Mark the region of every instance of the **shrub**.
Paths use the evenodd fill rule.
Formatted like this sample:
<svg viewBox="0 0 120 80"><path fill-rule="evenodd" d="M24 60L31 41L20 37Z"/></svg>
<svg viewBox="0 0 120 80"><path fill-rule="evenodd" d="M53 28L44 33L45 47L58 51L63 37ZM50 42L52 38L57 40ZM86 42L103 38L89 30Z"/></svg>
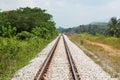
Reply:
<svg viewBox="0 0 120 80"><path fill-rule="evenodd" d="M3 37L11 37L15 35L16 33L16 27L11 27L11 25L10 25L7 27L2 26L2 31L1 32Z"/></svg>
<svg viewBox="0 0 120 80"><path fill-rule="evenodd" d="M31 39L31 38L27 40L19 40L15 38L4 38L0 37L0 80L10 80L11 77L14 72L20 68L26 65L27 63L28 65L28 61L29 61L37 55L37 53L41 51L51 40L48 40L39 38Z"/></svg>
<svg viewBox="0 0 120 80"><path fill-rule="evenodd" d="M21 33L18 33L16 37L18 38L16 39L25 40L26 40L32 37L33 35L30 33L26 31L22 31Z"/></svg>

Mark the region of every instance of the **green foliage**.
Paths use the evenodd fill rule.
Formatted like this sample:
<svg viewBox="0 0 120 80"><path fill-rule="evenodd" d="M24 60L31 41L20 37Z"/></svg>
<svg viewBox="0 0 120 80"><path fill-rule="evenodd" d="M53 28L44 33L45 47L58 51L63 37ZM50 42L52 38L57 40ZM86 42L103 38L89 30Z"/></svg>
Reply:
<svg viewBox="0 0 120 80"><path fill-rule="evenodd" d="M50 36L48 31L50 31L48 29L44 28L41 29L40 27L35 27L37 28L33 28L32 33L37 36L45 39L48 37L49 39Z"/></svg>
<svg viewBox="0 0 120 80"><path fill-rule="evenodd" d="M106 36L99 34L98 34L95 36L85 33L83 34L77 34L71 35L69 36L72 41L82 49L83 49L84 52L90 57L98 64L100 64L101 68L102 66L104 70L111 74L112 77L119 78L120 80L120 57L118 53L119 53L120 47L120 38L114 37ZM106 67L106 63L108 67L109 66L112 68ZM84 44L81 44L81 42L82 40ZM92 55L91 53L92 51ZM87 49L84 49L85 48Z"/></svg>
<svg viewBox="0 0 120 80"><path fill-rule="evenodd" d="M41 36L41 28L39 27L34 28L32 29L32 33L37 36Z"/></svg>
<svg viewBox="0 0 120 80"><path fill-rule="evenodd" d="M16 37L18 38L16 39L22 40L26 40L30 39L33 35L30 33L26 31L22 31L21 33L18 33Z"/></svg>
<svg viewBox="0 0 120 80"><path fill-rule="evenodd" d="M60 27L61 28L58 28L59 31L65 33L69 34L78 33L88 33L94 35L98 34L96 33L107 35L107 31L108 33L107 29L108 31L107 23L90 23L92 24L85 25L81 25L76 27L70 28L65 29Z"/></svg>
<svg viewBox="0 0 120 80"><path fill-rule="evenodd" d="M117 17L112 17L109 22L110 23L93 23L86 25L81 25L76 27L70 28L65 29L60 27L58 29L60 32L69 34L80 33L88 33L94 35L98 34L96 33L102 34L106 36L120 37L120 19L115 18Z"/></svg>
<svg viewBox="0 0 120 80"><path fill-rule="evenodd" d="M16 27L11 27L11 25L10 25L7 27L2 26L1 30L2 29L1 33L2 31L2 36L5 37L11 37L15 35L16 33Z"/></svg>
<svg viewBox="0 0 120 80"><path fill-rule="evenodd" d="M98 42L105 44L107 44L116 48L120 49L120 38L113 37L101 35L102 34L98 34L95 36L85 33L83 34L79 34L79 37L83 38L81 39L86 39L91 41Z"/></svg>
<svg viewBox="0 0 120 80"><path fill-rule="evenodd" d="M45 11L47 10L43 10L40 8L30 8L28 7L24 8L20 8L16 10L6 11L0 12L0 33L1 35L5 35L6 36L10 34L2 33L2 30L6 30L7 29L2 29L2 25L3 26L8 29L9 25L8 26L8 21L10 25L10 29L14 29L14 27L16 28L16 32L17 34L23 32L21 31L26 31L31 33L33 29L34 28L39 27L39 29L42 34L41 33L41 38L50 38L57 35L56 32L55 24L53 20L52 22L52 15L49 14Z"/></svg>
<svg viewBox="0 0 120 80"><path fill-rule="evenodd" d="M32 39L26 40L18 40L14 38L4 38L0 37L0 80L10 80L10 77L11 79L13 73L18 69L26 65L27 63L28 65L28 61L29 61L37 55L37 53L41 51L51 40L47 40L39 38Z"/></svg>
<svg viewBox="0 0 120 80"><path fill-rule="evenodd" d="M32 34L35 36L45 39L50 39L56 37L54 36L58 34L58 33L56 29L55 28L45 27L47 28L44 27L40 28L42 27L37 27L32 29ZM53 31L54 31L54 32L53 33Z"/></svg>
<svg viewBox="0 0 120 80"><path fill-rule="evenodd" d="M109 34L112 36L116 37L120 37L120 19L115 18L117 17L112 17L109 22L108 24L109 28Z"/></svg>
<svg viewBox="0 0 120 80"><path fill-rule="evenodd" d="M10 79L15 71L24 66L33 58L37 55L37 53L41 51L51 40L55 38L56 35L58 34L56 29L54 21L52 21L52 15L48 14L46 11L39 8L31 8L28 7L24 8L20 8L16 10L13 10L0 12L0 80L10 80Z"/></svg>

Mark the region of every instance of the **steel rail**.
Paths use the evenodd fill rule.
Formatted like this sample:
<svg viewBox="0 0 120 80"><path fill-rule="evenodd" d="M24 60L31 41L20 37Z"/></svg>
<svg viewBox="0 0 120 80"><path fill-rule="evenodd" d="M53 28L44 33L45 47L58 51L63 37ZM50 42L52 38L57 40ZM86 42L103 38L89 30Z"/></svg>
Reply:
<svg viewBox="0 0 120 80"><path fill-rule="evenodd" d="M42 80L43 78L43 76L45 72L47 67L50 63L52 58L57 46L59 41L61 37L61 35L60 35L55 43L55 44L49 53L49 54L45 60L41 67L37 73L34 79L35 80Z"/></svg>
<svg viewBox="0 0 120 80"><path fill-rule="evenodd" d="M64 43L66 50L66 51L68 58L70 66L70 67L73 77L74 80L80 80L80 78L78 74L77 69L75 66L73 59L68 46L66 41L63 35L62 34Z"/></svg>
<svg viewBox="0 0 120 80"><path fill-rule="evenodd" d="M65 44L65 49L68 59L70 65L70 69L72 74L73 79L76 80L80 80L77 70L77 68L76 68L72 57L68 46L66 41L63 35L60 35L56 41L53 47L49 53L47 57L40 68L35 77L34 80L43 80L44 73L48 70L46 70L49 65L51 61L57 46L59 41L61 37L62 36L63 36L64 46Z"/></svg>

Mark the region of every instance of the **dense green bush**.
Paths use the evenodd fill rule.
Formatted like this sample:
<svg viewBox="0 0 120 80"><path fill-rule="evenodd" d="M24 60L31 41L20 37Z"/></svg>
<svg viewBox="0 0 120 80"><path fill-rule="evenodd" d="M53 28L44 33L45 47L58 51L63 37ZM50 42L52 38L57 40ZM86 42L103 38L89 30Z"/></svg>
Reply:
<svg viewBox="0 0 120 80"><path fill-rule="evenodd" d="M11 25L10 25L6 27L2 26L1 31L3 37L11 37L16 35L16 27L11 27Z"/></svg>
<svg viewBox="0 0 120 80"><path fill-rule="evenodd" d="M43 10L40 8L31 8L28 7L24 8L20 8L16 10L4 11L0 12L0 80L10 80L10 79L15 71L20 68L26 65L30 60L36 56L38 52L39 52L53 39L58 35L57 30L56 30L54 21L52 21L52 15L49 14L45 11L47 10Z"/></svg>
<svg viewBox="0 0 120 80"><path fill-rule="evenodd" d="M38 52L39 52L52 40L47 40L39 38L35 38L33 39L31 38L27 40L18 40L15 38L4 38L0 37L0 80L10 80L11 77L14 72L18 69L26 65L28 62L30 60L36 56Z"/></svg>
<svg viewBox="0 0 120 80"><path fill-rule="evenodd" d="M21 33L18 33L16 37L17 37L17 39L21 40L25 40L29 39L33 37L33 34L30 33L26 31L22 31Z"/></svg>
<svg viewBox="0 0 120 80"><path fill-rule="evenodd" d="M38 37L45 38L50 38L54 36L56 36L57 30L56 32L55 23L52 18L52 15L46 12L46 10L42 10L41 8L31 8L28 7L24 8L20 8L16 10L13 10L0 12L0 36L2 35L6 37L13 36L15 32L17 34L23 32L21 31L26 31L30 33L32 32L33 28L39 27L37 29L39 29L39 33L38 30L36 31L38 32L40 36Z"/></svg>

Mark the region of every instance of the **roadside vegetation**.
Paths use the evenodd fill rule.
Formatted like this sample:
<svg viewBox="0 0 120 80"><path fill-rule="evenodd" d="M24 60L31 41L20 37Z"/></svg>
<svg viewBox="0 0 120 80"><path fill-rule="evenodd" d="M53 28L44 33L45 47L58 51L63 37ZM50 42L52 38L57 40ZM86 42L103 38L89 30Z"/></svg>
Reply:
<svg viewBox="0 0 120 80"><path fill-rule="evenodd" d="M38 52L39 52L52 40L47 40L39 38L26 40L19 40L12 38L0 38L0 80L9 80L12 76L13 73L18 69L26 65L26 63L27 65L29 61L36 56L37 56Z"/></svg>
<svg viewBox="0 0 120 80"><path fill-rule="evenodd" d="M60 27L58 28L59 32L65 33L69 35L70 34L74 34L75 33L79 34L82 33L86 33L94 35L101 34L105 36L120 37L120 19L116 18L117 17L112 17L108 23L102 22L96 22L85 25L81 25L71 28L64 28Z"/></svg>
<svg viewBox="0 0 120 80"><path fill-rule="evenodd" d="M103 31L102 33L99 33L99 31L102 31L99 27L100 30L98 31L96 29L94 30L95 27L93 26L91 27L94 27L92 31L91 32L93 33L90 33L90 30L88 26L84 32L73 33L75 34L71 33L71 35L69 35L70 39L76 44L90 57L98 64L107 72L113 77L118 78L120 79L120 19L115 18L117 17L112 17L106 26L107 28L105 34L103 29ZM87 29L88 31L88 32L86 31ZM79 29L78 31L80 31ZM96 34L93 34L94 33Z"/></svg>
<svg viewBox="0 0 120 80"><path fill-rule="evenodd" d="M69 34L69 38L77 45L92 59L98 64L107 72L113 77L118 78L120 79L120 19L116 18L117 17L112 17L108 23L106 24L100 23L99 25L97 22L97 26L98 26L96 29L95 25L87 25L83 27L77 27L69 29L61 29L64 33L64 30L66 34ZM102 25L104 26L101 26ZM80 30L81 29L83 30Z"/></svg>
<svg viewBox="0 0 120 80"><path fill-rule="evenodd" d="M106 36L99 34L94 35L96 36L86 33L82 33L84 34L79 34L79 38L80 37L83 39L95 42L106 44L114 48L119 49L120 49L120 38L114 37L110 36L112 37L108 36Z"/></svg>
<svg viewBox="0 0 120 80"><path fill-rule="evenodd" d="M101 66L102 66L102 67L106 72L110 73L111 76L116 78L120 78L120 38L110 37L106 37L102 35L98 35L94 36L89 34L84 33L86 34L76 34L69 36L70 39L84 51L87 55L93 59L93 61L94 61Z"/></svg>
<svg viewBox="0 0 120 80"><path fill-rule="evenodd" d="M55 23L52 19L52 15L51 15L44 10L43 10L39 8L31 8L27 7L25 8L20 8L15 10L5 11L0 12L0 80L10 80L11 78L15 72L17 70L29 63L30 60L37 56L38 52L39 52L51 41L58 35L57 31L55 27Z"/></svg>

